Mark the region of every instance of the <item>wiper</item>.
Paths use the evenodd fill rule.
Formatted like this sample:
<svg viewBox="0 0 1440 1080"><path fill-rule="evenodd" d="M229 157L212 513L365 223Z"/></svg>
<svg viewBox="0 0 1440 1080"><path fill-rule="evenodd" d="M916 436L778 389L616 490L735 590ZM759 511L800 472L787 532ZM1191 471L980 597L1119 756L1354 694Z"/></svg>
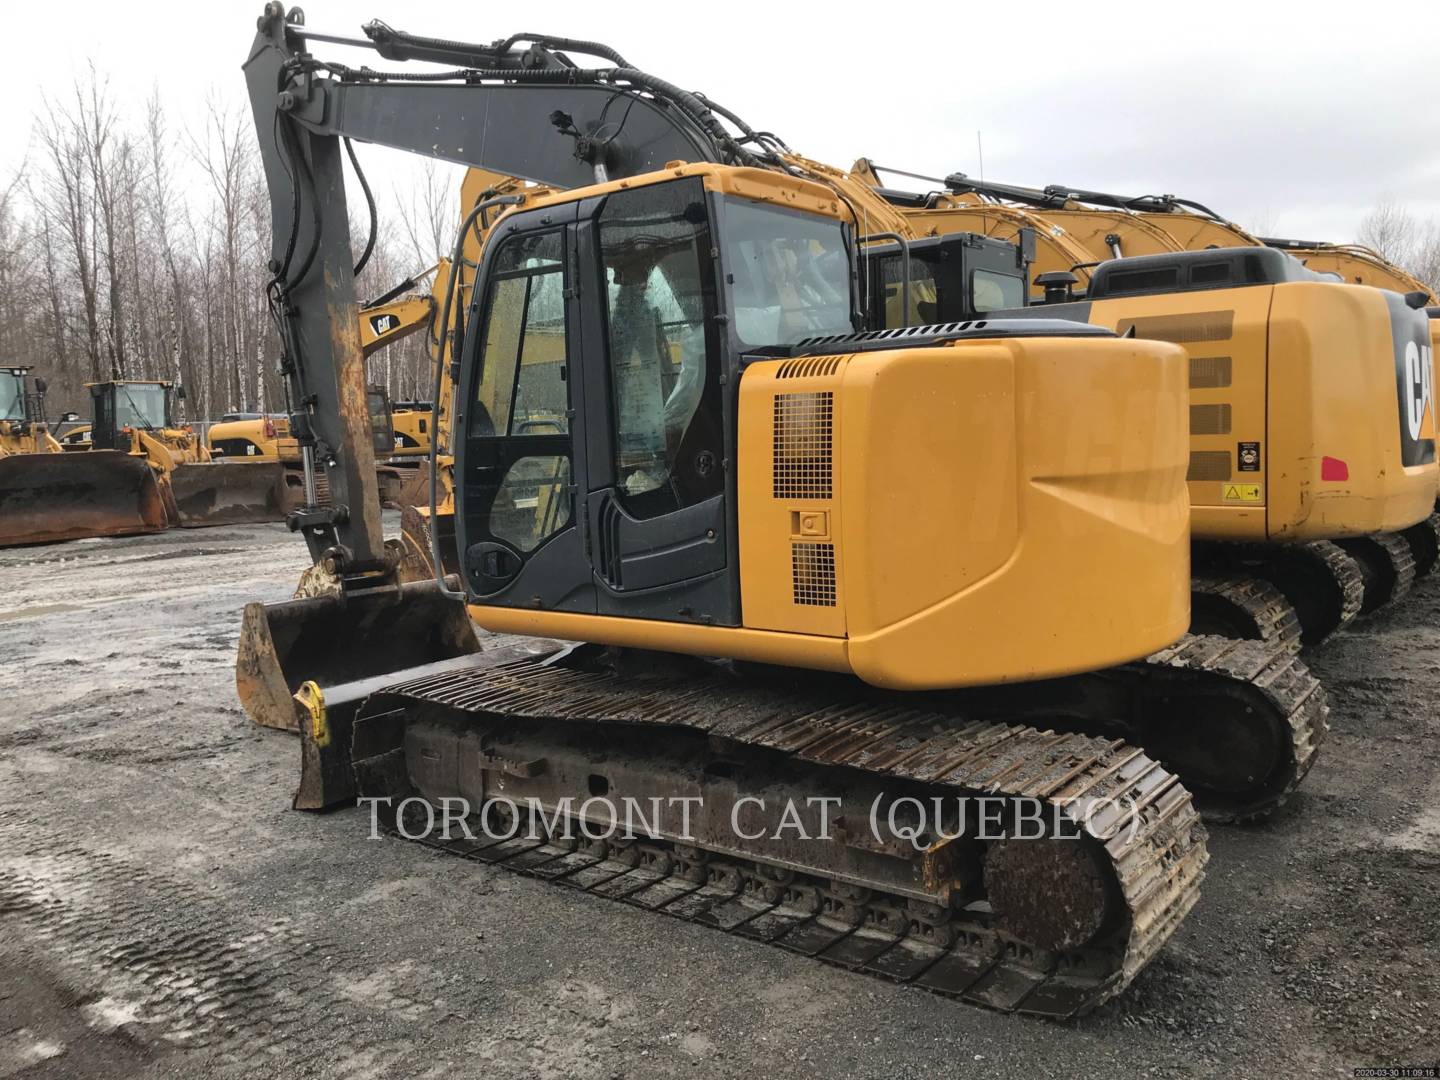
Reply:
<svg viewBox="0 0 1440 1080"><path fill-rule="evenodd" d="M140 424L144 430L152 434L157 430L145 417L143 413L131 395L126 384L118 384L124 395L134 414L138 419Z"/></svg>

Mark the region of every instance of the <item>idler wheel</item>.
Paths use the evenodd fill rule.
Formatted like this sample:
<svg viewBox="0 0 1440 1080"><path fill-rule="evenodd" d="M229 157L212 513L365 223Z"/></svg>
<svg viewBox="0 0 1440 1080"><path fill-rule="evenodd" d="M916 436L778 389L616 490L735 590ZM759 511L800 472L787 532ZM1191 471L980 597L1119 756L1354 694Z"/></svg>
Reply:
<svg viewBox="0 0 1440 1080"><path fill-rule="evenodd" d="M1004 838L990 845L985 855L983 877L990 904L1002 929L1044 950L1061 951L1089 944L1105 926L1111 913L1111 894L1092 847L1080 839L1066 840Z"/></svg>

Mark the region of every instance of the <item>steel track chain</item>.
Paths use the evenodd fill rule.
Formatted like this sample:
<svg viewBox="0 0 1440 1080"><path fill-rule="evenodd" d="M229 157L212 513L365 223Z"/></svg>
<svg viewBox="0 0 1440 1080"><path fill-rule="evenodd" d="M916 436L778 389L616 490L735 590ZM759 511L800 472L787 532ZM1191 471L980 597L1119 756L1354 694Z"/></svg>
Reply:
<svg viewBox="0 0 1440 1080"><path fill-rule="evenodd" d="M367 705L364 714L389 712L408 703L438 706L488 721L534 720L689 728L729 742L781 752L813 765L859 769L909 785L967 795L1034 797L1054 804L1096 799L1117 800L1085 827L1105 856L1125 912L1124 925L1100 943L1064 953L1045 952L1007 935L983 910L956 912L951 942L941 943L916 919L898 931L874 914L906 903L901 897L872 899L859 918L839 919L796 902L792 892L773 902L741 885L752 873L717 856L703 884L671 871L683 861L628 881L648 865L620 867L538 840L452 851L800 952L839 966L875 974L985 1007L1057 1017L1081 1014L1120 992L1158 951L1197 901L1206 860L1205 832L1185 787L1142 752L1117 741L923 713L893 704L832 700L715 677L697 678L682 688L673 682L523 661L490 669L453 672L387 688ZM829 881L820 877L810 888L829 891Z"/></svg>

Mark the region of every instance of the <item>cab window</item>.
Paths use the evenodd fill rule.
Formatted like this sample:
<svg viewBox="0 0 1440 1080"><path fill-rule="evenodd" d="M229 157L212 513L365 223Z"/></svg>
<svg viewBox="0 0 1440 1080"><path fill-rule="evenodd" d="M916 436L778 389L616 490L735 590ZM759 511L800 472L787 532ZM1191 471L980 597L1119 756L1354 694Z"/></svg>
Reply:
<svg viewBox="0 0 1440 1080"><path fill-rule="evenodd" d="M972 276L972 306L975 311L981 313L990 311L1025 307L1025 285L1022 278L983 269L976 269Z"/></svg>
<svg viewBox="0 0 1440 1080"><path fill-rule="evenodd" d="M482 368L470 421L470 434L476 437L499 436L533 433L562 434L568 432L568 402L564 372L567 358L561 233L551 232L510 239L496 257L491 274L483 339Z"/></svg>
<svg viewBox="0 0 1440 1080"><path fill-rule="evenodd" d="M611 194L599 218L600 251L606 285L606 325L617 496L628 513L637 518L654 517L699 502L723 491L722 440L718 370L707 332L707 317L715 311L709 220L701 181L686 179Z"/></svg>

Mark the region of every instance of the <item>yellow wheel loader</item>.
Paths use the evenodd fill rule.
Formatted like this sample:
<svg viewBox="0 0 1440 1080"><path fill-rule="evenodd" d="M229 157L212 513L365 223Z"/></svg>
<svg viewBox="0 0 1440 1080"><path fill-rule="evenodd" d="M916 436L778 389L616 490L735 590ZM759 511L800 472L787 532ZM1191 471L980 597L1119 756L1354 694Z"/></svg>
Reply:
<svg viewBox="0 0 1440 1080"><path fill-rule="evenodd" d="M1431 324L1419 309L1425 296L1348 284L1310 270L1282 251L1261 245L1186 251L1177 239L1157 253L1116 258L1105 252L1160 246L1154 222L1164 219L1223 227L1219 219L1196 212L1140 215L1118 199L1115 208L1082 208L1077 199L1115 199L1093 193L959 184L951 198L1026 199L1040 207L997 207L1014 214L1015 231L1034 229L1044 303L1006 315L1080 319L1124 333L1182 343L1191 357L1191 459L1188 473L1196 547L1195 630L1313 645L1358 615L1406 593L1416 573L1433 567L1437 548L1434 503L1440 468L1436 463ZM941 208L935 197L885 192L922 236L964 235L997 206L978 201ZM1094 246L1085 265L1054 270L1063 243L1081 246L1082 237ZM1077 295L1082 273L1089 290Z"/></svg>
<svg viewBox="0 0 1440 1080"><path fill-rule="evenodd" d="M92 449L81 457L118 451L146 464L155 476L170 526L197 527L282 520L288 503L283 471L277 463L262 461L216 462L191 427L175 420L177 402L184 400L184 390L162 380L114 381L89 384L92 412L90 439Z"/></svg>
<svg viewBox="0 0 1440 1080"><path fill-rule="evenodd" d="M476 45L366 25L363 39L319 32L270 3L245 66L273 215L273 300L306 466L327 472L331 505L307 504L292 517L315 561L308 598L246 608L236 680L252 717L294 716L301 745L300 808L365 800L395 831L464 855L997 1009L1070 1017L1122 991L1195 904L1206 855L1195 799L1221 819L1265 812L1304 777L1324 733L1324 694L1296 656L1261 643L1188 636L1187 358L1181 348L1071 321L998 320L878 332L860 276L876 237L843 185L716 104L639 70L601 43L529 36ZM343 167L346 140L384 145L544 184L477 200L461 222L438 332L437 377L452 381L456 576L400 584L401 551L383 540L366 409ZM602 827L608 804L685 799L696 819L658 818L626 836ZM478 652L465 613L487 630L575 642L540 658ZM347 67L316 54L329 41L372 46L387 62L439 62L440 72ZM817 801L840 808L836 829L780 830L787 812L817 827ZM469 840L423 828L437 808L471 830ZM956 808L987 798L1000 825L988 831ZM465 267L465 240L487 214L476 264ZM935 798L943 809L920 829L903 825ZM456 304L462 269L473 270L471 305ZM869 812L903 824L870 832ZM1045 827L1022 834L1027 807Z"/></svg>
<svg viewBox="0 0 1440 1080"><path fill-rule="evenodd" d="M134 535L162 531L167 525L166 507L157 479L145 461L119 452L67 453L50 433L44 417L45 380L28 378L28 367L0 367L0 547L45 543L90 537Z"/></svg>

